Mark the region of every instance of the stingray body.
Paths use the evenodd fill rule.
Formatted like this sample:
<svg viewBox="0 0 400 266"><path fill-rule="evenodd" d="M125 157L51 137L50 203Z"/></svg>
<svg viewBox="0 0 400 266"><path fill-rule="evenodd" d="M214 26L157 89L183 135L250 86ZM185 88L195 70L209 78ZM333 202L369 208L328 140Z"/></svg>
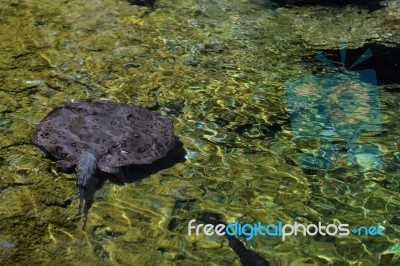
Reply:
<svg viewBox="0 0 400 266"><path fill-rule="evenodd" d="M64 168L76 167L77 175L77 188L82 203L84 188L97 169L109 173L117 173L122 166L138 164L149 164L156 160L163 158L176 144L176 138L173 132L173 125L171 120L141 107L108 101L100 101L96 102L84 102L70 103L63 107L57 108L50 112L37 126L31 141L45 152L58 159L57 165Z"/></svg>

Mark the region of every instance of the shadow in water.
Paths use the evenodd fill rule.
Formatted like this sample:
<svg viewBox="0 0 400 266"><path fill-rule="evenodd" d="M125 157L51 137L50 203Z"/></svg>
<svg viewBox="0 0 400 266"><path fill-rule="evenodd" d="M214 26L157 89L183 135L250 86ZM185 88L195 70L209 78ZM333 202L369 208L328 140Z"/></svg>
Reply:
<svg viewBox="0 0 400 266"><path fill-rule="evenodd" d="M238 256L242 265L245 266L268 266L270 265L269 261L265 259L257 253L249 249L245 246L241 240L234 236L227 234L225 234L228 240L230 246ZM197 215L197 219L202 222L216 226L219 224L223 224L227 226L222 220L221 215L216 213L208 212L198 212Z"/></svg>
<svg viewBox="0 0 400 266"><path fill-rule="evenodd" d="M362 47L354 49L350 48L346 50L346 58L345 67L348 68L352 66L369 48L373 56L351 68L352 71L367 69L374 69L376 72L378 85L400 84L400 45L394 45L390 46L378 43L366 43ZM321 52L338 65L340 65L340 49L326 49Z"/></svg>
<svg viewBox="0 0 400 266"><path fill-rule="evenodd" d="M94 193L101 188L107 180L116 185L124 185L128 183L136 182L148 177L164 169L169 168L178 163L184 162L186 153L182 143L178 138L176 147L171 150L167 155L167 156L148 165L132 165L121 167L119 173L115 175L110 174L99 171L95 174L93 178L89 179L88 183L84 191L84 203L79 209L79 217L82 218L84 223L83 228L85 228L88 213L94 201ZM81 211L81 207L83 208L82 213Z"/></svg>
<svg viewBox="0 0 400 266"><path fill-rule="evenodd" d="M351 6L357 6L361 8L366 9L371 12L379 9L383 7L380 0L334 0L336 1L330 0L253 0L253 2L256 2L263 6L268 6L272 5L269 3L274 3L280 5L289 7L294 6L313 6L317 5L320 6L343 7L350 5Z"/></svg>
<svg viewBox="0 0 400 266"><path fill-rule="evenodd" d="M155 2L155 0L128 0L128 2L132 5L147 6L153 6Z"/></svg>

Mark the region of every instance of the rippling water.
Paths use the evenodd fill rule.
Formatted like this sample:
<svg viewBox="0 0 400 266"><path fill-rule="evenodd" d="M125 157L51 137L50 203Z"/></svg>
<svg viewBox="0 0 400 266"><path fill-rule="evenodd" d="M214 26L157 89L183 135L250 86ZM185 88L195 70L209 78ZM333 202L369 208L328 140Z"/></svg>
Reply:
<svg viewBox="0 0 400 266"><path fill-rule="evenodd" d="M343 105L326 109L331 95L320 94L321 84L305 83L306 78L334 74L338 71L315 59L315 53L327 50L339 52L339 41L347 40L347 48L359 48L369 41L397 46L400 40L399 21L400 7L397 1L387 1L384 8L371 12L355 7L281 7L265 5L263 1L174 1L158 0L155 8L134 6L124 1L99 0L87 1L24 1L4 0L0 5L0 132L0 262L4 265L60 265L237 265L241 264L238 253L234 251L226 237L187 234L187 222L206 213L216 214L224 223L295 223L349 223L351 228L381 224L385 229L384 236L294 236L283 242L277 237L255 237L249 241L239 238L248 252L253 251L275 265L399 265L400 202L399 189L399 84L383 85L378 81L374 103L368 105L378 116L363 116L365 109L359 109L356 116L337 115L331 111L351 108L355 95L342 100ZM75 173L63 173L30 142L30 136L36 124L52 109L70 101L104 98L147 107L159 106L157 111L174 119L176 132L186 152L185 160L159 170L146 172L137 179L135 171L128 171L131 181L124 183L107 175L97 190L85 226L76 219L79 202L75 192ZM292 103L288 97L289 80L301 81L295 88L296 98ZM354 120L373 126L373 130L354 133ZM324 112L330 112L337 121L324 120ZM346 86L356 93L360 86L357 82ZM300 119L294 120L293 113Z"/></svg>

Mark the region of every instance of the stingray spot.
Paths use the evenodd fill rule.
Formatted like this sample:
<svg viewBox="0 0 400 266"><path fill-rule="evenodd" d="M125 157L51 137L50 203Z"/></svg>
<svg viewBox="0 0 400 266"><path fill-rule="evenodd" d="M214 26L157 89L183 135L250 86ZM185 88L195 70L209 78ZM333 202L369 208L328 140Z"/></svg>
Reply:
<svg viewBox="0 0 400 266"><path fill-rule="evenodd" d="M45 132L44 132L39 135L42 137L47 137L49 134Z"/></svg>
<svg viewBox="0 0 400 266"><path fill-rule="evenodd" d="M97 118L93 119L93 122L98 122L99 120L100 119Z"/></svg>
<svg viewBox="0 0 400 266"><path fill-rule="evenodd" d="M67 154L66 153L62 153L61 156L61 158L66 158L67 156Z"/></svg>
<svg viewBox="0 0 400 266"><path fill-rule="evenodd" d="M111 146L114 148L116 148L120 147L120 144L119 143L115 143Z"/></svg>
<svg viewBox="0 0 400 266"><path fill-rule="evenodd" d="M64 124L59 124L60 127L64 127L66 125Z"/></svg>
<svg viewBox="0 0 400 266"><path fill-rule="evenodd" d="M164 126L162 127L160 128L164 130L166 129L166 126Z"/></svg>
<svg viewBox="0 0 400 266"><path fill-rule="evenodd" d="M147 125L148 128L153 128L153 126L151 125Z"/></svg>
<svg viewBox="0 0 400 266"><path fill-rule="evenodd" d="M162 138L165 140L166 140L170 139L167 137Z"/></svg>
<svg viewBox="0 0 400 266"><path fill-rule="evenodd" d="M139 149L138 147L137 152L142 153L146 151L146 149L142 147L140 148Z"/></svg>
<svg viewBox="0 0 400 266"><path fill-rule="evenodd" d="M118 123L115 121L111 121L111 125L116 125Z"/></svg>
<svg viewBox="0 0 400 266"><path fill-rule="evenodd" d="M151 134L151 131L150 130L146 130L145 133L147 134Z"/></svg>
<svg viewBox="0 0 400 266"><path fill-rule="evenodd" d="M59 139L66 139L66 137L64 136L58 136Z"/></svg>
<svg viewBox="0 0 400 266"><path fill-rule="evenodd" d="M57 134L62 135L66 133L63 131L58 131Z"/></svg>
<svg viewBox="0 0 400 266"><path fill-rule="evenodd" d="M152 140L153 144L157 143L157 139L154 139Z"/></svg>
<svg viewBox="0 0 400 266"><path fill-rule="evenodd" d="M72 147L76 147L76 143L74 142L72 143L71 144Z"/></svg>
<svg viewBox="0 0 400 266"><path fill-rule="evenodd" d="M51 144L56 144L56 142L54 141L50 141Z"/></svg>
<svg viewBox="0 0 400 266"><path fill-rule="evenodd" d="M133 136L136 138L140 138L140 135L137 133L133 133Z"/></svg>
<svg viewBox="0 0 400 266"><path fill-rule="evenodd" d="M141 160L141 157L138 156L134 158L137 160Z"/></svg>
<svg viewBox="0 0 400 266"><path fill-rule="evenodd" d="M103 144L107 141L104 139L97 139L96 142L98 144Z"/></svg>
<svg viewBox="0 0 400 266"><path fill-rule="evenodd" d="M151 145L149 144L145 144L146 149L147 148L150 148Z"/></svg>
<svg viewBox="0 0 400 266"><path fill-rule="evenodd" d="M63 147L57 146L55 150L57 151L55 152L62 152L63 149L61 148Z"/></svg>
<svg viewBox="0 0 400 266"><path fill-rule="evenodd" d="M161 131L161 134L165 135L166 133L166 131Z"/></svg>
<svg viewBox="0 0 400 266"><path fill-rule="evenodd" d="M102 128L98 125L92 125L92 128L97 129Z"/></svg>

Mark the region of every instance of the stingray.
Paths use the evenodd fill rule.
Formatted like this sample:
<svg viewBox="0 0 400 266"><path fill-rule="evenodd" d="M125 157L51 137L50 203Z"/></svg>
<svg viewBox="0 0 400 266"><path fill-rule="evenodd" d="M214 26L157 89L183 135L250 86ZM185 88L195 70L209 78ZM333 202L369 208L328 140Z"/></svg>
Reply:
<svg viewBox="0 0 400 266"><path fill-rule="evenodd" d="M176 138L173 132L173 124L171 120L141 107L108 101L99 101L97 102L84 102L70 103L62 107L54 109L37 125L32 137L32 142L48 154L58 159L56 163L58 167L65 168L75 167L77 174L77 191L80 197L80 205L82 205L84 190L89 180L97 170L114 174L119 172L119 168L128 165L143 165L151 163L166 156L169 151L176 146Z"/></svg>

